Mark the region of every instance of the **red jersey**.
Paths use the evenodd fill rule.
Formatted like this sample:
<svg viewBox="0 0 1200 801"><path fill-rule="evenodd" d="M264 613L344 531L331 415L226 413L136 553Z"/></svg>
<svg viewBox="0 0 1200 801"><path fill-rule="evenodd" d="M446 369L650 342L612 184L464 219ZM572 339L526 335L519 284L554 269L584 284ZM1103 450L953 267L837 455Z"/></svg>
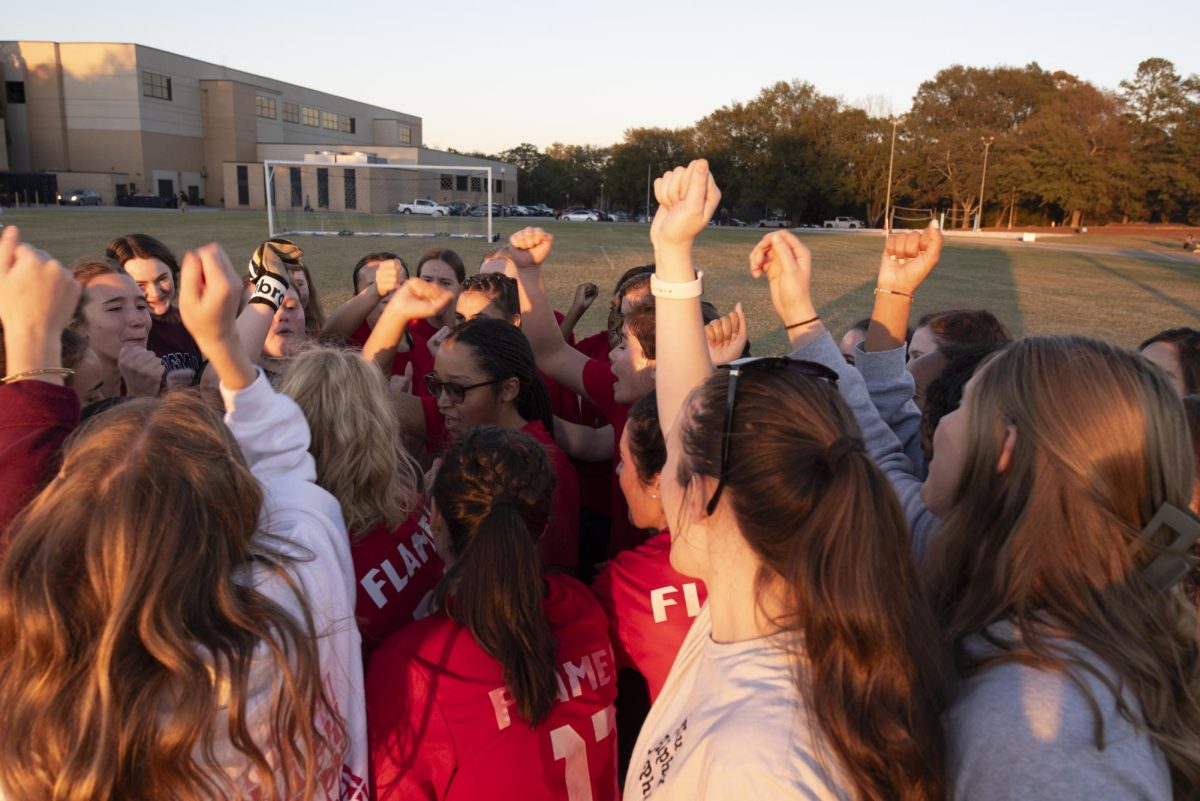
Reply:
<svg viewBox="0 0 1200 801"><path fill-rule="evenodd" d="M440 331L443 326L440 323L436 326L430 323L428 319L411 320L408 325L408 330L415 337L423 340L427 342L432 336Z"/></svg>
<svg viewBox="0 0 1200 801"><path fill-rule="evenodd" d="M539 547L544 567L561 567L573 570L579 562L579 486L577 474L569 458L556 444L540 421L532 421L521 429L540 442L545 448L557 480L553 501L551 518L539 542Z"/></svg>
<svg viewBox="0 0 1200 801"><path fill-rule="evenodd" d="M616 402L614 395L615 377L608 362L590 358L583 369L583 382L589 398L613 429L614 442L613 453L619 454L619 442L629 414L629 405ZM639 545L645 538L644 534L629 521L627 505L614 469L609 478L611 498L611 529L609 545L609 556Z"/></svg>
<svg viewBox="0 0 1200 801"><path fill-rule="evenodd" d="M444 572L444 565L436 550L427 510L422 507L393 530L381 525L372 530L359 540L352 536L351 551L357 585L356 615L363 642L364 655L368 655L396 630L429 614L429 604L433 591Z"/></svg>
<svg viewBox="0 0 1200 801"><path fill-rule="evenodd" d="M556 643L558 692L549 717L534 728L519 717L498 661L486 653L466 630L441 612L396 632L377 652L367 672L366 691L373 796L381 801L405 799L569 801L585 798L604 801L618 798L613 704L616 694L616 670L603 611L582 584L562 575L547 575L544 605Z"/></svg>
<svg viewBox="0 0 1200 801"><path fill-rule="evenodd" d="M428 398L429 394L424 381L424 376L434 370L434 359L427 346L426 341L419 336L412 334L410 329L411 341L407 350L396 352L393 357L391 376L399 376L403 374L407 365L412 363L412 390L415 395ZM366 343L372 331L365 320L348 339L348 343L361 349Z"/></svg>
<svg viewBox="0 0 1200 801"><path fill-rule="evenodd" d="M607 361L608 354L612 349L609 342L607 330L602 330L581 340L574 344L575 349L592 359Z"/></svg>
<svg viewBox="0 0 1200 801"><path fill-rule="evenodd" d="M646 679L652 701L656 698L664 683L681 645L706 598L706 588L702 581L685 576L670 565L670 533L665 531L652 537L636 548L622 552L609 561L591 587L610 618L610 631L619 667L629 667L639 672Z"/></svg>

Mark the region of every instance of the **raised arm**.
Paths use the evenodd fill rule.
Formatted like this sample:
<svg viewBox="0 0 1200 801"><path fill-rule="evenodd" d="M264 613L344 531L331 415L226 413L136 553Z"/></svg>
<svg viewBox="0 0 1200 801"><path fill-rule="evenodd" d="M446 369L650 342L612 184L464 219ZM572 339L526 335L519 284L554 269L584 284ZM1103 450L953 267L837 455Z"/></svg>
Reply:
<svg viewBox="0 0 1200 801"><path fill-rule="evenodd" d="M327 317L322 332L322 338L333 342L346 342L368 318L373 310L400 285L400 277L402 268L397 260L391 259L379 263L374 282L369 283L353 297L333 310Z"/></svg>
<svg viewBox="0 0 1200 801"><path fill-rule="evenodd" d="M864 346L866 352L891 350L904 345L915 293L940 259L944 238L936 221L932 221L924 231L895 234L888 237L881 260L875 293L875 302Z"/></svg>
<svg viewBox="0 0 1200 801"><path fill-rule="evenodd" d="M577 284L572 303L560 325L560 330L565 341L570 339L578 322L591 306L598 295L599 290L597 284L590 282Z"/></svg>
<svg viewBox="0 0 1200 801"><path fill-rule="evenodd" d="M362 356L369 361L373 361L383 369L386 375L390 375L392 362L396 349L409 323L413 320L440 315L453 298L453 294L435 283L423 281L407 281L396 290L376 324L363 348Z"/></svg>
<svg viewBox="0 0 1200 801"><path fill-rule="evenodd" d="M588 397L583 378L584 368L589 360L586 356L568 345L554 317L551 303L544 284L541 266L552 249L553 237L542 229L530 227L514 233L510 238L509 256L518 267L517 278L521 307L521 328L531 346L538 369L572 391L584 397Z"/></svg>
<svg viewBox="0 0 1200 801"><path fill-rule="evenodd" d="M0 236L0 322L4 327L5 376L0 388L0 555L5 549L4 531L11 520L57 470L62 444L79 422L80 409L76 393L63 385L67 372L61 366L61 336L76 308L81 288L68 271L48 255L19 242L19 230L11 225Z"/></svg>
<svg viewBox="0 0 1200 801"><path fill-rule="evenodd" d="M657 402L662 430L667 433L689 393L707 378L713 369L701 311L700 284L692 263L692 245L697 235L703 230L719 203L720 193L704 159L694 161L686 168L678 167L656 180L654 186L659 205L650 233L655 252L656 269L651 284L656 300L656 375Z"/></svg>
<svg viewBox="0 0 1200 801"><path fill-rule="evenodd" d="M891 481L904 509L913 540L914 552L920 564L928 553L928 543L941 523L926 508L921 497L921 482L901 443L880 417L869 396L862 376L854 366L848 365L817 315L811 299L811 254L790 232L776 232L765 236L751 254L751 273L756 277L767 277L774 307L786 325L793 348L792 357L822 364L838 373L838 388L860 427L867 450Z"/></svg>
<svg viewBox="0 0 1200 801"><path fill-rule="evenodd" d="M604 462L614 457L614 437L612 425L595 428L574 423L554 417L554 439L561 449L572 458L588 462Z"/></svg>

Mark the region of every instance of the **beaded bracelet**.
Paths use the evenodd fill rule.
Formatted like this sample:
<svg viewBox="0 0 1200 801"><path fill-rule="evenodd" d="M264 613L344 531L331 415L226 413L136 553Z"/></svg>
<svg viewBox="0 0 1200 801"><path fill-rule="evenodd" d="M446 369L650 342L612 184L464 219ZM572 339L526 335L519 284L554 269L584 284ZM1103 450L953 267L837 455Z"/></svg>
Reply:
<svg viewBox="0 0 1200 801"><path fill-rule="evenodd" d="M898 295L909 299L910 301L915 300L915 294L905 293L900 291L882 288L877 287L874 291L874 295L887 294Z"/></svg>

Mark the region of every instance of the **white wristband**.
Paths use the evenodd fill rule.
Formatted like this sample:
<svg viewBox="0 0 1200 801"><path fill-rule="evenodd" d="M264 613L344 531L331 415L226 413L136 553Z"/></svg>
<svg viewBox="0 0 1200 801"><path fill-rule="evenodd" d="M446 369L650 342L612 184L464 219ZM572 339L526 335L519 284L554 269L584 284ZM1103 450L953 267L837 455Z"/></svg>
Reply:
<svg viewBox="0 0 1200 801"><path fill-rule="evenodd" d="M656 274L652 274L650 282L652 296L674 299L688 299L702 296L702 287L703 271L697 271L695 280L688 282L667 282L660 279Z"/></svg>
<svg viewBox="0 0 1200 801"><path fill-rule="evenodd" d="M269 306L273 311L277 311L283 302L284 296L289 287L286 281L275 275L268 273L264 273L255 280L254 291L248 302L253 303L261 303Z"/></svg>

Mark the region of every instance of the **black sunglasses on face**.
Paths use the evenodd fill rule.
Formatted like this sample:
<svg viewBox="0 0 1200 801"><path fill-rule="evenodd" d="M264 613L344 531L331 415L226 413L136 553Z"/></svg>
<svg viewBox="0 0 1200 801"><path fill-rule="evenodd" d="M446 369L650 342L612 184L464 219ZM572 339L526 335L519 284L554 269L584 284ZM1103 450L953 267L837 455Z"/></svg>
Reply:
<svg viewBox="0 0 1200 801"><path fill-rule="evenodd" d="M457 405L463 403L467 390L499 383L506 379L498 379L465 386L456 383L439 381L432 372L424 376L425 385L432 397L436 399L444 392L452 404Z"/></svg>
<svg viewBox="0 0 1200 801"><path fill-rule="evenodd" d="M731 437L737 390L743 372L754 369L765 370L786 368L795 370L806 377L825 380L836 387L838 375L835 371L820 363L783 357L749 357L718 365L718 369L727 369L731 372L727 390L722 438L720 470L718 484L706 508L709 517L714 513L727 479L730 454Z"/></svg>

